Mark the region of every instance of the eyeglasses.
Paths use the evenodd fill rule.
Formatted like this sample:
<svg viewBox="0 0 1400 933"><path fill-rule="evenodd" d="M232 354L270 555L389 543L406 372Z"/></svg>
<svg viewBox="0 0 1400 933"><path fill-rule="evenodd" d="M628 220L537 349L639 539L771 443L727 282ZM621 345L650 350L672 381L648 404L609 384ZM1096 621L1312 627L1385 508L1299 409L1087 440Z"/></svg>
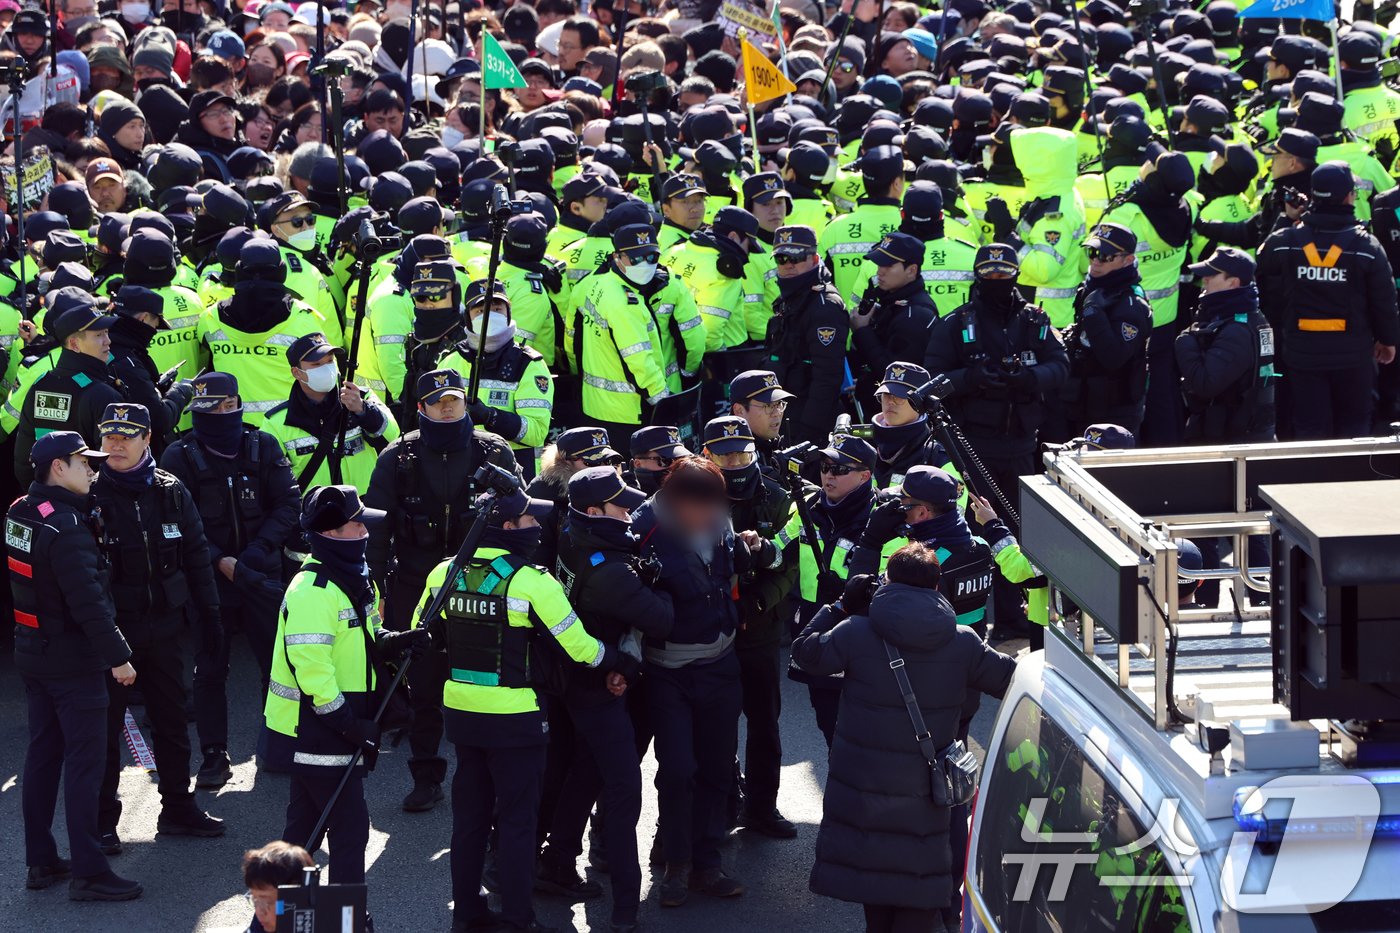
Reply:
<svg viewBox="0 0 1400 933"><path fill-rule="evenodd" d="M233 116L233 111L226 107L209 108L202 112L201 117L211 117L220 119Z"/></svg>
<svg viewBox="0 0 1400 933"><path fill-rule="evenodd" d="M845 476L862 468L853 465L837 464L830 461L824 461L820 464L819 471L822 475Z"/></svg>
<svg viewBox="0 0 1400 933"><path fill-rule="evenodd" d="M306 215L294 216L286 220L281 222L295 229L309 228L314 226L315 222L315 218L311 213Z"/></svg>
<svg viewBox="0 0 1400 933"><path fill-rule="evenodd" d="M855 71L855 65L848 61L841 61L836 65L836 70L842 73L851 73Z"/></svg>
<svg viewBox="0 0 1400 933"><path fill-rule="evenodd" d="M779 266L804 263L816 254L806 253L800 256L795 256L783 254L776 255L774 258L775 264Z"/></svg>
<svg viewBox="0 0 1400 933"><path fill-rule="evenodd" d="M785 400L771 403L755 402L750 406L760 413L766 414L775 413L784 413L789 403Z"/></svg>
<svg viewBox="0 0 1400 933"><path fill-rule="evenodd" d="M278 898L270 898L255 896L252 891L246 891L244 896L249 905L255 910L274 910L278 903Z"/></svg>
<svg viewBox="0 0 1400 933"><path fill-rule="evenodd" d="M646 253L632 254L630 257L634 263L655 263L659 262L659 252L644 252Z"/></svg>

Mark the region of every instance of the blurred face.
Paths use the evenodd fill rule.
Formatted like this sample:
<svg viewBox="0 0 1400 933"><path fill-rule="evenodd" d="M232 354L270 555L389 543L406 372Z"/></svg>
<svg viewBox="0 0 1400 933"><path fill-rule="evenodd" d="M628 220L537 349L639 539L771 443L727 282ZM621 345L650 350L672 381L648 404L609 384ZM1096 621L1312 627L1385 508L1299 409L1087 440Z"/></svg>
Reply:
<svg viewBox="0 0 1400 933"><path fill-rule="evenodd" d="M395 109L369 113L365 115L364 120L367 131L372 132L379 129L384 129L389 131L391 135L399 136L402 131L404 115L402 111Z"/></svg>
<svg viewBox="0 0 1400 933"><path fill-rule="evenodd" d="M758 221L760 228L770 233L775 232L778 227L782 226L786 219L790 202L785 197L772 197L765 203L753 202L752 212ZM703 195L702 197L702 218L703 216Z"/></svg>
<svg viewBox="0 0 1400 933"><path fill-rule="evenodd" d="M137 436L130 437L115 433L102 435L102 451L109 454L108 463L112 469L122 472L130 470L139 464L150 446L150 436L147 432Z"/></svg>
<svg viewBox="0 0 1400 933"><path fill-rule="evenodd" d="M910 264L894 263L887 266L877 265L876 280L880 289L891 292L904 287L919 278L920 266Z"/></svg>
<svg viewBox="0 0 1400 933"><path fill-rule="evenodd" d="M250 145L266 152L271 147L273 134L276 124L276 120L268 110L260 107L254 117L248 121L245 127L245 135Z"/></svg>
<svg viewBox="0 0 1400 933"><path fill-rule="evenodd" d="M275 933L277 922L277 905L278 899L277 890L270 886L260 885L249 889L249 899L254 909L256 922L265 933Z"/></svg>
<svg viewBox="0 0 1400 933"><path fill-rule="evenodd" d="M586 51L583 47L579 33L575 30L566 28L561 32L558 47L560 68L566 72L574 72L578 67Z"/></svg>
<svg viewBox="0 0 1400 933"><path fill-rule="evenodd" d="M829 501L833 503L839 502L852 492L870 482L871 475L870 471L860 469L850 464L839 464L823 457L820 466L820 484Z"/></svg>
<svg viewBox="0 0 1400 933"><path fill-rule="evenodd" d="M907 40L901 40L894 45L886 55L883 62L885 71L891 75L897 77L914 70L918 67L918 55L912 44Z"/></svg>
<svg viewBox="0 0 1400 933"><path fill-rule="evenodd" d="M97 206L98 211L105 213L119 211L125 202L126 192L124 185L113 178L104 178L95 182L90 191L92 199Z"/></svg>
<svg viewBox="0 0 1400 933"><path fill-rule="evenodd" d="M146 131L146 123L144 119L133 119L114 133L114 138L119 145L128 150L140 150L144 144Z"/></svg>
<svg viewBox="0 0 1400 933"><path fill-rule="evenodd" d="M275 10L267 13L261 20L261 24L264 31L284 31L290 26L291 18L283 11L279 10Z"/></svg>
<svg viewBox="0 0 1400 933"><path fill-rule="evenodd" d="M454 422L460 420L465 414L465 401L462 396L452 393L448 393L441 396L431 404L420 404L420 411L432 421L437 422Z"/></svg>
<svg viewBox="0 0 1400 933"><path fill-rule="evenodd" d="M200 113L199 122L201 127L214 138L231 140L235 137L237 126L235 114L231 106L226 103L218 103Z"/></svg>
<svg viewBox="0 0 1400 933"><path fill-rule="evenodd" d="M296 132L296 140L298 145L310 142L317 142L321 140L323 124L321 116L317 114L310 119Z"/></svg>
<svg viewBox="0 0 1400 933"><path fill-rule="evenodd" d="M892 392L880 392L878 397L884 422L888 426L896 427L914 422L919 417L907 399L896 395Z"/></svg>
<svg viewBox="0 0 1400 933"><path fill-rule="evenodd" d="M756 438L767 441L775 440L780 434L782 421L787 407L787 399L773 402L754 401L747 404L734 403L731 407L732 413L745 419Z"/></svg>
<svg viewBox="0 0 1400 933"><path fill-rule="evenodd" d="M78 353L90 356L105 362L109 357L110 345L109 333L106 329L96 330L91 329L78 332L66 341L66 346Z"/></svg>
<svg viewBox="0 0 1400 933"><path fill-rule="evenodd" d="M776 267L779 278L793 278L812 271L817 266L817 257L813 252L793 261L795 257L789 256L775 256Z"/></svg>
<svg viewBox="0 0 1400 933"><path fill-rule="evenodd" d="M603 219L607 206L607 199L600 195L590 195L579 201L574 201L572 209L576 215L591 223L595 223Z"/></svg>
<svg viewBox="0 0 1400 933"><path fill-rule="evenodd" d="M705 203L705 194L697 192L683 197L674 197L666 201L662 206L663 214L675 224L687 230L693 231L699 228L704 219Z"/></svg>
<svg viewBox="0 0 1400 933"><path fill-rule="evenodd" d="M666 503L681 530L690 535L701 536L714 532L727 511L726 503L719 501L699 501L682 497L674 497Z"/></svg>

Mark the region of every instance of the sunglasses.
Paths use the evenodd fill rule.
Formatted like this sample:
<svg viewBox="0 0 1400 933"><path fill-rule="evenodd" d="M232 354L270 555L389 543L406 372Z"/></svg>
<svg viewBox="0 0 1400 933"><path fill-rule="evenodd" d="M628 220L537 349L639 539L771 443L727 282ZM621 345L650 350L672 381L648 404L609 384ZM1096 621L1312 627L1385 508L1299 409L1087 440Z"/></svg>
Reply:
<svg viewBox="0 0 1400 933"><path fill-rule="evenodd" d="M1095 248L1087 248L1086 253L1090 260L1097 260L1110 261L1123 255L1121 251L1108 251Z"/></svg>
<svg viewBox="0 0 1400 933"><path fill-rule="evenodd" d="M848 61L841 61L836 65L836 70L842 73L850 73L855 71L855 67L854 64Z"/></svg>
<svg viewBox="0 0 1400 933"><path fill-rule="evenodd" d="M315 219L314 215L309 214L297 217L295 216L282 222L295 229L314 227Z"/></svg>
<svg viewBox="0 0 1400 933"><path fill-rule="evenodd" d="M820 464L819 471L822 475L844 476L857 471L859 467L853 465L837 464L829 461L825 461Z"/></svg>
<svg viewBox="0 0 1400 933"><path fill-rule="evenodd" d="M659 252L654 251L630 255L633 262L648 263L655 263L659 262Z"/></svg>
<svg viewBox="0 0 1400 933"><path fill-rule="evenodd" d="M800 256L794 256L782 254L776 255L774 259L776 265L781 266L792 264L800 264L806 261L816 254L807 253Z"/></svg>

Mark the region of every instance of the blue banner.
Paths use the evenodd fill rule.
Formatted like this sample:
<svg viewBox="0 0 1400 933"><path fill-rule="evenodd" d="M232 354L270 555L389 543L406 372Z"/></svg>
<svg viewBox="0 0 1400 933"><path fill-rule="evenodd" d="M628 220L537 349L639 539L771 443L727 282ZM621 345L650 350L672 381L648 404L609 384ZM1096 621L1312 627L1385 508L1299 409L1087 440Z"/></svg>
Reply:
<svg viewBox="0 0 1400 933"><path fill-rule="evenodd" d="M1239 18L1266 18L1311 20L1330 22L1335 18L1334 0L1257 0L1253 4L1237 13Z"/></svg>

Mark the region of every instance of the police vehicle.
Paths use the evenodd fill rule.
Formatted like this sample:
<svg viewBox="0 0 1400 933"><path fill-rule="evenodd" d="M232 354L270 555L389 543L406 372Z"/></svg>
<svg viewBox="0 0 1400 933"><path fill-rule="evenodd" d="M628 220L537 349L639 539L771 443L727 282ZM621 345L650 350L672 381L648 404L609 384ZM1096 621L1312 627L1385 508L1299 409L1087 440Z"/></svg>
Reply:
<svg viewBox="0 0 1400 933"><path fill-rule="evenodd" d="M1021 480L1023 547L1051 581L1055 607L1044 650L1022 660L997 717L972 811L963 910L964 931L1025 931L1239 931L1400 931L1400 520L1400 437L1326 442L1134 451L1051 451L1046 474ZM1228 538L1243 556L1250 536L1270 535L1270 566L1179 569L1176 539ZM1179 582L1207 578L1229 580L1224 610L1180 605ZM1241 593L1272 593L1270 605L1250 609Z"/></svg>

